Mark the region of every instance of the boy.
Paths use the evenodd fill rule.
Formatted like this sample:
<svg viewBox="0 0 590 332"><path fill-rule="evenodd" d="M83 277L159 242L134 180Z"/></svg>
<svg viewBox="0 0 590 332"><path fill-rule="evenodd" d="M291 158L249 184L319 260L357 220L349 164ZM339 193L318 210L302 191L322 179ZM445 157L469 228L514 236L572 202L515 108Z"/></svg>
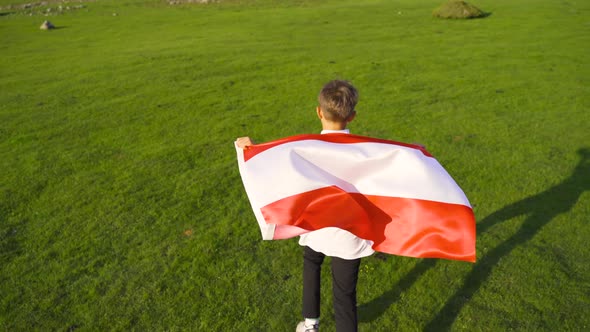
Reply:
<svg viewBox="0 0 590 332"><path fill-rule="evenodd" d="M336 332L354 332L358 330L356 299L356 288L360 263L360 259L373 254L372 241L361 239L346 230L332 227L326 227L300 236L299 244L304 247L303 286L303 307L302 312L304 319L297 326L296 332L317 332L319 328L320 306L320 275L322 262L326 256L331 257L331 264ZM347 126L356 116L355 107L358 101L358 92L348 81L334 80L326 84L320 92L318 99L319 105L316 109L316 113L322 124L322 134L343 133L349 134ZM242 137L235 140L239 148L245 148L254 144L249 137Z"/></svg>

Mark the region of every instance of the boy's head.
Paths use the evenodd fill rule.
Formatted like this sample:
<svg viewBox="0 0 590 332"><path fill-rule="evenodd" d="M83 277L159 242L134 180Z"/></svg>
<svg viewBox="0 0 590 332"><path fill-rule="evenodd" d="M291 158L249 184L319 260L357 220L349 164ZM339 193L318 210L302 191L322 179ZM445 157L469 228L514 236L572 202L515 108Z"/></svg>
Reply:
<svg viewBox="0 0 590 332"><path fill-rule="evenodd" d="M326 120L333 122L347 122L351 120L355 113L355 107L358 101L358 92L354 86L347 81L341 80L334 80L327 83L320 92L318 99L320 107Z"/></svg>

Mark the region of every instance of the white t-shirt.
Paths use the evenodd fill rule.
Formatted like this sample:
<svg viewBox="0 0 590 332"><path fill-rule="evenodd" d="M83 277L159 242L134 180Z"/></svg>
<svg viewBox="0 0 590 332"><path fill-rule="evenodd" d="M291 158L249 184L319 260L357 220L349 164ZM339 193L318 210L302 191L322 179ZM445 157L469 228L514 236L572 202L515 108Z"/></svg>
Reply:
<svg viewBox="0 0 590 332"><path fill-rule="evenodd" d="M336 227L328 227L300 235L299 245L303 246L307 246L317 252L320 252L326 255L350 260L364 257L372 255L375 251L372 249L373 241L366 240L362 239L347 231ZM320 134L339 133L344 133L349 134L349 129L343 130L323 130Z"/></svg>

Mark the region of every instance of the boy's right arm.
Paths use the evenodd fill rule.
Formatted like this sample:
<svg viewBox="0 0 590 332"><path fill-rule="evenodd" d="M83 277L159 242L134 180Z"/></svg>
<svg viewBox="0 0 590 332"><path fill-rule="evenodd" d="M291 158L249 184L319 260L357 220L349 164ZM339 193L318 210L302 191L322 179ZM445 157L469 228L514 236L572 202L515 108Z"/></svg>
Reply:
<svg viewBox="0 0 590 332"><path fill-rule="evenodd" d="M253 141L248 137L240 137L236 139L236 144L239 148L243 149L247 149L248 146L254 145Z"/></svg>

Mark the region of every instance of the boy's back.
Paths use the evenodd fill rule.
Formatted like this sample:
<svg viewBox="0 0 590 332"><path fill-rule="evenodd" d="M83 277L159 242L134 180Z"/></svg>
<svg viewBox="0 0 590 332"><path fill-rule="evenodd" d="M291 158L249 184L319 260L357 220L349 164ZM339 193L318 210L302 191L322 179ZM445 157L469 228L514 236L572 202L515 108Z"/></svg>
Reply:
<svg viewBox="0 0 590 332"><path fill-rule="evenodd" d="M332 227L327 227L301 235L299 243L304 249L303 284L303 305L302 312L304 320L297 325L296 332L317 332L319 328L320 306L320 280L321 266L326 255L331 257L333 285L334 309L337 332L357 331L358 325L356 303L356 289L361 258L373 254L372 241L362 239L343 229ZM349 133L347 126L354 118L356 114L355 107L358 101L358 92L348 81L334 80L326 84L322 89L318 97L319 105L316 109L316 113L322 124L322 134ZM241 137L236 140L236 146L244 149L253 144L252 140L248 137Z"/></svg>

